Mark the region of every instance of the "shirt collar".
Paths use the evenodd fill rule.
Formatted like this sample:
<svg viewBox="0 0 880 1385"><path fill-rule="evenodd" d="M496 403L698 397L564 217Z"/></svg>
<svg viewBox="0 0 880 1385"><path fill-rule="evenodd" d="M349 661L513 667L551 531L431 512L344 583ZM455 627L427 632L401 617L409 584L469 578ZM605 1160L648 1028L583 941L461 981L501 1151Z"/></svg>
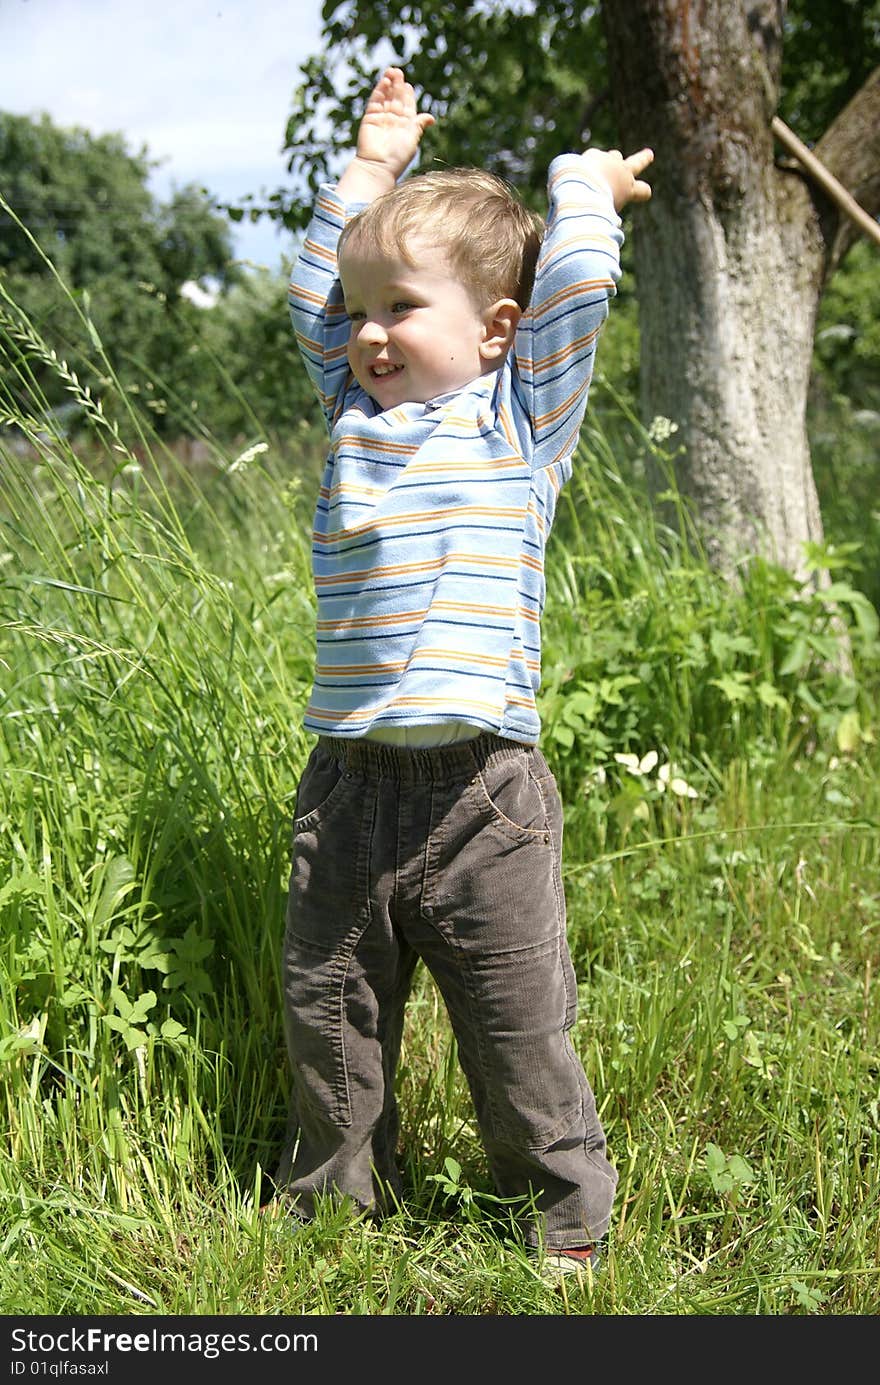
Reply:
<svg viewBox="0 0 880 1385"><path fill-rule="evenodd" d="M479 375L461 387L437 396L425 401L424 408L426 413L436 411L464 395L473 393L485 396L490 394L496 382L495 372Z"/></svg>

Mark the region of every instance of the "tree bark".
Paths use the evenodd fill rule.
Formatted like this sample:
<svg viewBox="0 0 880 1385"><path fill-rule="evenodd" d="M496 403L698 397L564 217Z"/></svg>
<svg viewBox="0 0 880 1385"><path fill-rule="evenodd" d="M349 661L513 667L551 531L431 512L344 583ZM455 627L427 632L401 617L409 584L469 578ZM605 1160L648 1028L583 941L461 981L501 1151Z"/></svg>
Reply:
<svg viewBox="0 0 880 1385"><path fill-rule="evenodd" d="M817 309L824 281L853 238L838 209L812 185L803 170L776 166L771 125L777 104L784 6L774 0L608 0L603 7L612 89L621 138L627 152L648 143L655 151L652 200L638 211L634 248L641 329L641 395L645 419L663 416L677 423L683 451L676 463L678 489L689 501L712 563L728 572L758 552L801 574L806 541L821 542L822 527L806 432L806 406ZM844 112L816 150L839 180L873 213L867 193L880 172L879 135L865 132L868 105L855 99L858 121ZM855 185L852 129L862 128L863 149Z"/></svg>

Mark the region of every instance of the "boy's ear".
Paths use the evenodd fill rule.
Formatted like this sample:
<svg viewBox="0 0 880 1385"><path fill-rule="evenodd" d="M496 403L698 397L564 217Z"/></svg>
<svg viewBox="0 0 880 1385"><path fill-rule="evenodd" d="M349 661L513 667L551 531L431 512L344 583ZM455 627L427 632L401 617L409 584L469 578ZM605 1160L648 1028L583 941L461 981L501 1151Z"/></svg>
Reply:
<svg viewBox="0 0 880 1385"><path fill-rule="evenodd" d="M479 348L481 357L486 361L494 361L504 357L512 345L523 311L513 299L499 299L489 306L483 314L484 336Z"/></svg>

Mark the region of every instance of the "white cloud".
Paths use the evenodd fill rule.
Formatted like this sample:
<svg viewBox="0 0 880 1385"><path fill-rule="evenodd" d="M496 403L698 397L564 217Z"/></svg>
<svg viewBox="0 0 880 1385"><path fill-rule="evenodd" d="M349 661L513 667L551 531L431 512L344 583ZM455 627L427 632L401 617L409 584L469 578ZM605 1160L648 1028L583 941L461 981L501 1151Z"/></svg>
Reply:
<svg viewBox="0 0 880 1385"><path fill-rule="evenodd" d="M207 290L193 280L187 280L181 285L180 294L195 306L201 308L212 308L218 300L218 295L216 291Z"/></svg>
<svg viewBox="0 0 880 1385"><path fill-rule="evenodd" d="M162 149L173 150L172 163L174 167L199 169L205 176L212 171L247 173L268 168L284 168L280 153L285 119L257 121L237 119L227 114L214 120L191 119L177 122L166 119L142 125L141 136L152 152Z"/></svg>

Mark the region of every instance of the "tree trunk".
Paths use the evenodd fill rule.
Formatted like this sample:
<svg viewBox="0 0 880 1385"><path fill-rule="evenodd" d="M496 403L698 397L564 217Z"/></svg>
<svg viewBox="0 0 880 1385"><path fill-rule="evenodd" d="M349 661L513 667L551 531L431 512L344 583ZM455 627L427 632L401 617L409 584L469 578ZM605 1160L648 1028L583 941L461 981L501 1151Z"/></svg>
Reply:
<svg viewBox="0 0 880 1385"><path fill-rule="evenodd" d="M677 487L690 503L712 563L727 572L758 552L799 573L803 569L805 541L821 542L822 530L805 423L816 314L839 218L798 171L775 165L771 124L777 105L783 5L769 0L606 0L603 11L616 113L625 153L648 143L655 151L652 201L637 211L634 247L641 329L641 388L644 417L666 416L677 424L684 451L676 463Z"/></svg>

